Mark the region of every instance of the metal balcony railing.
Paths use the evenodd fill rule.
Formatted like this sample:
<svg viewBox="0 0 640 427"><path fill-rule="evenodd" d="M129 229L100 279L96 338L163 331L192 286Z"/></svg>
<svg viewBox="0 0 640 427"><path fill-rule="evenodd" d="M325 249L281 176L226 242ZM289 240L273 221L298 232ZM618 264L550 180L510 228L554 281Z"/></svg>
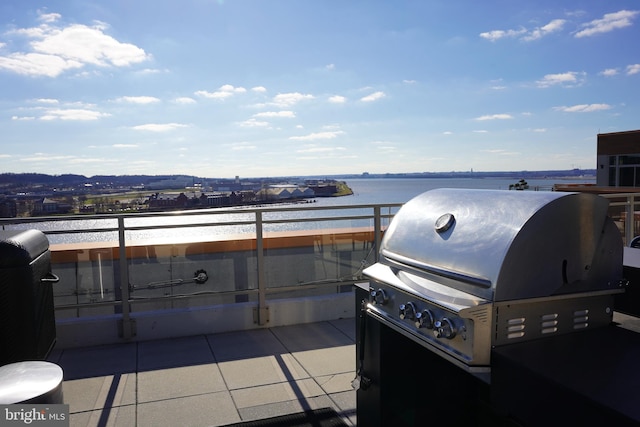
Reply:
<svg viewBox="0 0 640 427"><path fill-rule="evenodd" d="M168 300L173 307L185 304L183 300L201 300L203 305L214 294L257 303L256 322L263 325L267 319L268 295L301 292L350 284L357 280L365 262L375 263L382 233L401 204L357 205L330 207L305 204L273 207L202 210L193 210L176 212L40 217L0 219L3 230L40 229L50 239L53 271L61 277L61 289L55 290L57 316L64 318L63 313L73 312L72 317L109 313L121 315L124 339L128 338L132 312L140 306L140 311L166 306ZM184 278L176 278L173 271L166 277L138 286L131 276L139 270L145 272L136 275L149 278L152 267L159 275L165 270L174 268L176 247L185 253L179 260L186 261L188 247L200 245L198 262L208 262L214 253L224 253L220 257L230 257L229 252L234 251L241 257L251 258L251 262L233 260L234 264L247 269L244 285L219 290L215 285L189 293L173 291L185 282ZM337 273L319 277L315 273L301 272L299 277L286 277L285 273L277 271L277 262L302 263L312 269L315 264L311 258L320 256L340 264L339 255L326 255L322 243L330 242L338 253L350 252L358 245L369 245L363 259L349 260L346 266L339 266L336 271L347 271L346 278ZM141 266L135 251L142 248L144 253L169 251L160 263L153 266ZM204 282L212 272L201 268L189 281ZM206 242L216 242L216 248L205 248ZM135 296L133 292L149 294L142 297ZM87 285L88 275L95 278ZM220 263L210 269L219 270ZM83 260L78 253L85 253Z"/></svg>

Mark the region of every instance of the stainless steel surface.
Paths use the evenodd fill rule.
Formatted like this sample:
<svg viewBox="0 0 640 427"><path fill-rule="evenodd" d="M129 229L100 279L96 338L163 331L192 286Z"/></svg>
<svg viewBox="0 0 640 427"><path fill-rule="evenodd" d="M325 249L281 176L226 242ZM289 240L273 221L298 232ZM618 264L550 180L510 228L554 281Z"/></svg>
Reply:
<svg viewBox="0 0 640 427"><path fill-rule="evenodd" d="M589 194L577 193L450 189L437 189L418 196L403 206L392 222L383 239L381 249L382 263L389 265L399 264L414 269L428 278L435 276L449 286L487 300L498 301L538 297L587 290L613 289L619 285L613 278L622 277L622 239L615 225L607 216L608 203L606 199ZM436 221L449 214L455 219L445 231L438 231Z"/></svg>
<svg viewBox="0 0 640 427"><path fill-rule="evenodd" d="M59 404L63 403L62 398L62 391L63 371L61 367L53 363L42 361L24 361L5 365L0 367L0 404L33 403L46 403Z"/></svg>
<svg viewBox="0 0 640 427"><path fill-rule="evenodd" d="M610 324L613 313L613 294L623 292L623 246L620 232L607 214L609 201L596 195L579 193L503 191L453 189L439 189L424 193L405 204L394 218L381 243L380 261L363 272L370 282L372 292L367 308L369 315L439 354L445 353L472 372L485 374L490 365L491 348L499 345L578 331Z"/></svg>

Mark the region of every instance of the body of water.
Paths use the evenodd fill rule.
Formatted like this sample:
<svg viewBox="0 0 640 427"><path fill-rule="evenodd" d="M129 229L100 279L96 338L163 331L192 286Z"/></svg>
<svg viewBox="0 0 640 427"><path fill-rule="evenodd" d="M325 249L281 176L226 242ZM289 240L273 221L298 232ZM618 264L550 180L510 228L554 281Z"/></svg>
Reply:
<svg viewBox="0 0 640 427"><path fill-rule="evenodd" d="M306 207L336 207L381 204L401 204L426 191L438 188L462 188L508 190L510 185L515 184L518 180L497 178L380 178L378 179L354 179L346 181L354 194L349 196L312 199L313 203L292 205L285 204L274 207L295 207L300 209L293 211L280 211L268 212L264 214L265 221L276 221L341 216L372 215L372 209L320 210L307 210ZM255 226L246 224L219 225L230 222L255 221L255 214L239 208L230 213L216 213L197 215L184 215L169 213L165 216L141 218L125 218L125 227L144 226L164 226L207 223L213 226L182 228L169 228L127 231L126 236L127 242L161 242L166 243L198 240L205 241L215 235L255 234ZM93 230L80 233L68 234L48 234L50 243L113 242L118 240L118 233L113 231L96 232L95 229L117 227L117 219L92 219L88 218L63 221L49 221L27 224L7 225L5 229L16 229L37 228L45 232L56 230ZM264 225L265 232L338 228L365 227L374 225L372 220L353 219L349 220L315 221L311 222L288 222ZM595 184L595 179L551 179L547 180L527 180L531 190L549 191L555 183L582 183ZM382 213L394 213L398 210L390 209Z"/></svg>

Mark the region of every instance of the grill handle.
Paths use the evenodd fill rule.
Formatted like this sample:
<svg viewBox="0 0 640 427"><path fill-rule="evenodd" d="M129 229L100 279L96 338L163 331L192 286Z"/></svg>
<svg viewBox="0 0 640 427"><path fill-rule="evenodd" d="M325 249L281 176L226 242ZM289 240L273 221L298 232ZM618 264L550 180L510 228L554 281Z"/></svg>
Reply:
<svg viewBox="0 0 640 427"><path fill-rule="evenodd" d="M60 278L56 275L51 272L48 272L46 276L41 278L40 281L43 283L58 283L60 280Z"/></svg>
<svg viewBox="0 0 640 427"><path fill-rule="evenodd" d="M367 377L362 376L363 367L364 363L365 351L366 321L366 311L367 301L363 299L361 302L360 317L360 334L358 343L359 349L359 358L358 362L359 364L356 375L351 384L355 390L366 390L371 383L371 380Z"/></svg>

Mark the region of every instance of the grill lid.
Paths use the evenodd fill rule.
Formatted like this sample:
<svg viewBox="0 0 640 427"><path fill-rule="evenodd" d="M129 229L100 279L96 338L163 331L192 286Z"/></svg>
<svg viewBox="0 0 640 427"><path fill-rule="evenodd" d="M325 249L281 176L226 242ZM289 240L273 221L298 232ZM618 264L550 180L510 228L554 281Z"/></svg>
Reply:
<svg viewBox="0 0 640 427"><path fill-rule="evenodd" d="M620 233L608 215L608 200L595 195L580 193L452 189L437 189L422 194L407 202L395 216L381 243L381 263L400 269L406 269L429 279L485 299L499 301L617 288L622 277L622 256L623 246Z"/></svg>

